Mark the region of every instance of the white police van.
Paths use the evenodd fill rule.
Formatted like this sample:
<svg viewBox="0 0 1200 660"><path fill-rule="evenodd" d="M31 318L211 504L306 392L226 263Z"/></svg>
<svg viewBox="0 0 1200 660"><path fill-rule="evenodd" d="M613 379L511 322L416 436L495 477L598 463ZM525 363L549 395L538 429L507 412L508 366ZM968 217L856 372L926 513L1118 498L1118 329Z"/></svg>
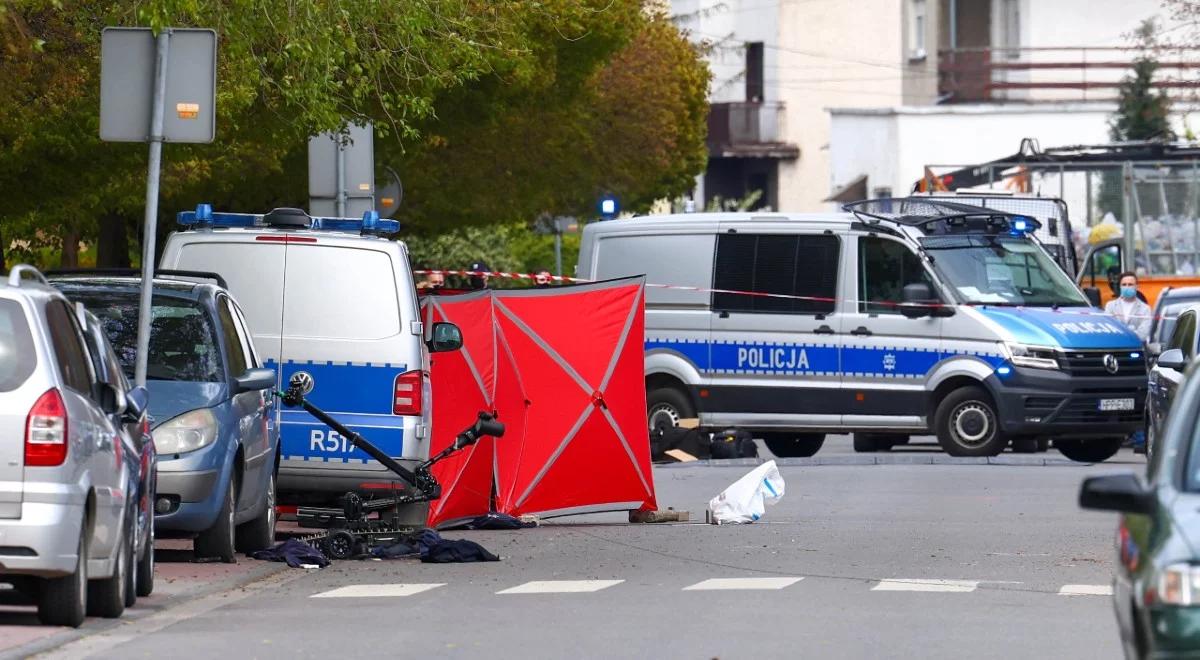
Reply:
<svg viewBox="0 0 1200 660"><path fill-rule="evenodd" d="M966 205L915 199L866 201L847 207L848 212L819 214L737 213L666 215L593 223L584 228L578 276L598 279L647 275L645 370L650 427L697 415L703 428L738 426L756 431L778 456L811 456L821 448L825 433L853 432L857 451L886 450L915 434L935 433L946 452L959 456L994 456L1011 443L1015 451L1034 451L1050 437L1062 454L1079 461L1103 461L1117 452L1125 435L1140 428L1147 387L1146 362L1140 341L1119 322L1096 309L1031 235L1041 224L1034 218Z"/></svg>
<svg viewBox="0 0 1200 660"><path fill-rule="evenodd" d="M369 212L361 219L312 218L299 209L277 209L264 215L215 213L204 203L194 212L179 213L178 222L186 228L170 235L164 250L161 268L215 272L224 277L244 311L255 347L269 367L276 368L282 390L298 372L309 385L309 399L410 468L429 456L431 394L428 377L430 350L453 350L457 328L442 328L437 337L451 337L449 344L426 343L405 244L384 237L399 230L398 223ZM278 481L281 503L327 503L345 491L368 489L395 479L389 471L303 410L286 410L276 405L275 422L280 425L281 460Z"/></svg>

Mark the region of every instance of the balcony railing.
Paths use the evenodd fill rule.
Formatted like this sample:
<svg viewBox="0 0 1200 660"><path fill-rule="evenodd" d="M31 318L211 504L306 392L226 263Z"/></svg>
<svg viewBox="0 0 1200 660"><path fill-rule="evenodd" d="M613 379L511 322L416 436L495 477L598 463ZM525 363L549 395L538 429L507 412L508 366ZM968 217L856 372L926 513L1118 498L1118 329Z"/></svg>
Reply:
<svg viewBox="0 0 1200 660"><path fill-rule="evenodd" d="M1054 48L964 48L939 51L938 70L940 95L948 102L1063 101L1115 101L1120 84L1132 71L1132 63L1141 53L1139 49L1114 47L1095 48L1058 47ZM1200 48L1178 47L1162 47L1152 54L1159 66L1153 85L1181 98L1187 90L1200 89Z"/></svg>
<svg viewBox="0 0 1200 660"><path fill-rule="evenodd" d="M785 158L794 158L799 156L798 147L781 142L779 131L779 120L784 106L779 103L750 102L711 103L708 121L708 145L710 153L715 156L755 156Z"/></svg>

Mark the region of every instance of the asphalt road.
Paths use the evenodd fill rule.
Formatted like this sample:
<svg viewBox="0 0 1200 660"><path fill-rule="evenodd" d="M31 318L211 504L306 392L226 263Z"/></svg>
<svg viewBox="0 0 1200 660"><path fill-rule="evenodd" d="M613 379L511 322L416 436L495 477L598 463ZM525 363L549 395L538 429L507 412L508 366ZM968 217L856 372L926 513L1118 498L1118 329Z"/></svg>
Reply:
<svg viewBox="0 0 1200 660"><path fill-rule="evenodd" d="M472 538L503 557L500 563L431 565L410 561L338 563L322 571L285 570L245 587L214 594L69 643L46 657L217 657L224 655L265 658L437 657L464 658L761 658L765 657L930 658L1117 658L1120 652L1107 589L1112 571L1114 516L1081 512L1075 504L1079 482L1087 474L1142 467L1140 457L1127 456L1116 466L912 465L783 466L787 495L756 524L739 526L694 524L629 525L616 513L546 522L540 528L506 532L447 532L447 537ZM688 510L702 522L706 501L747 470L745 466L690 465L655 468L659 505Z"/></svg>

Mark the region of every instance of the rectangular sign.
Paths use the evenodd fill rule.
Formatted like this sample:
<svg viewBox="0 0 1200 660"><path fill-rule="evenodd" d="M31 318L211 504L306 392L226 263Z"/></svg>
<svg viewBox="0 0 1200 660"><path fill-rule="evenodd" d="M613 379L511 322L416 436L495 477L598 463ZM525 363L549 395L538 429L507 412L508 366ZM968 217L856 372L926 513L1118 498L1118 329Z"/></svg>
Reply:
<svg viewBox="0 0 1200 660"><path fill-rule="evenodd" d="M144 142L150 139L156 57L155 37L149 28L105 28L102 33L101 56L101 85L100 138L105 141ZM169 44L164 101L163 139L168 142L207 143L213 141L215 133L216 33L209 29L167 28Z"/></svg>

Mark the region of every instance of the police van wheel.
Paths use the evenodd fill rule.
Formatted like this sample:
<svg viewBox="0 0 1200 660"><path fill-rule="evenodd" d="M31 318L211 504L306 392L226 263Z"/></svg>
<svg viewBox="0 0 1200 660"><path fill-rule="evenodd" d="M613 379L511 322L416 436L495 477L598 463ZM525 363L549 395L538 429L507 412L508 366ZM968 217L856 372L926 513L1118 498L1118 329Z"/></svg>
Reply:
<svg viewBox="0 0 1200 660"><path fill-rule="evenodd" d="M825 434L813 433L800 433L774 432L772 433L763 433L762 438L769 450L778 458L806 457L810 457L816 454L824 444Z"/></svg>
<svg viewBox="0 0 1200 660"><path fill-rule="evenodd" d="M648 426L651 431L659 428L677 426L680 419L694 418L696 414L691 402L686 394L675 388L669 387L662 387L647 392L647 403Z"/></svg>
<svg viewBox="0 0 1200 660"><path fill-rule="evenodd" d="M1118 453L1124 441L1124 437L1113 437L1084 440L1075 439L1071 440L1055 440L1055 446L1068 459L1079 462L1090 463L1098 463L1104 461Z"/></svg>
<svg viewBox="0 0 1200 660"><path fill-rule="evenodd" d="M996 410L988 393L980 387L964 387L950 393L940 402L935 415L935 426L939 443L948 455L964 457L995 456L1002 452L1008 441L1000 432Z"/></svg>

